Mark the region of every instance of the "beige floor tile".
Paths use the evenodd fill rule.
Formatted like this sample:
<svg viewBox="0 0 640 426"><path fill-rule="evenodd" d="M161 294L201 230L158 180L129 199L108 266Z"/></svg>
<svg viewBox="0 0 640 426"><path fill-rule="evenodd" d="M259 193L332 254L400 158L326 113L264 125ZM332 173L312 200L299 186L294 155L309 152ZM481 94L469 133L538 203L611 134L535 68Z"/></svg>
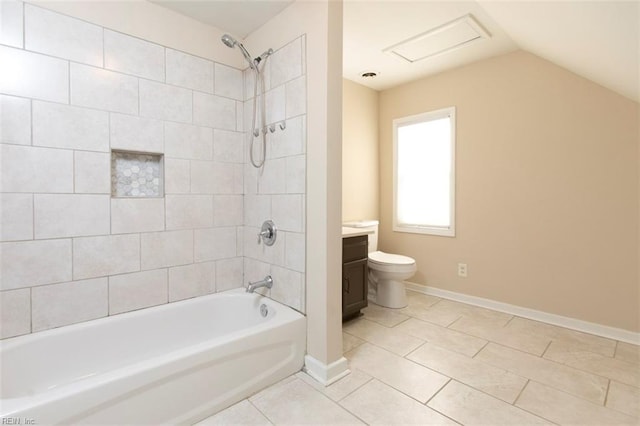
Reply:
<svg viewBox="0 0 640 426"><path fill-rule="evenodd" d="M366 319L376 322L387 327L393 327L407 320L409 316L400 313L398 309L392 309L383 307L370 302L369 305L361 311Z"/></svg>
<svg viewBox="0 0 640 426"><path fill-rule="evenodd" d="M529 382L515 405L560 425L596 425L600 426L631 425L637 424L634 418L599 405L593 404L585 400L535 382Z"/></svg>
<svg viewBox="0 0 640 426"><path fill-rule="evenodd" d="M550 342L549 338L532 334L526 334L508 328L498 323L487 321L482 321L472 318L463 317L450 326L451 329L466 333L474 336L494 342L539 356L542 355Z"/></svg>
<svg viewBox="0 0 640 426"><path fill-rule="evenodd" d="M472 357L483 347L487 344L487 341L473 336L417 319L412 318L395 327L395 329L401 332L421 339L438 346Z"/></svg>
<svg viewBox="0 0 640 426"><path fill-rule="evenodd" d="M567 346L572 347L577 350L586 350L607 356L612 357L615 349L616 341L593 335L576 331L553 325L518 317L514 317L509 323L506 328L523 334L541 336L553 341L561 342Z"/></svg>
<svg viewBox="0 0 640 426"><path fill-rule="evenodd" d="M352 369L350 374L334 383L329 386L325 386L315 380L307 374L303 372L296 373L296 377L302 380L320 392L324 394L333 400L338 401L362 386L373 378L371 376L357 369Z"/></svg>
<svg viewBox="0 0 640 426"><path fill-rule="evenodd" d="M474 359L480 360L498 367L503 368L516 374L545 384L572 394L595 403L604 404L608 382L606 378L572 368L552 361L492 343L482 349Z"/></svg>
<svg viewBox="0 0 640 426"><path fill-rule="evenodd" d="M509 403L513 403L527 382L527 379L483 362L427 343L408 355L407 358L465 384L503 400Z"/></svg>
<svg viewBox="0 0 640 426"><path fill-rule="evenodd" d="M446 384L449 378L447 377L371 344L366 343L345 354L349 362L350 368L360 370L410 396L419 401L424 403Z"/></svg>
<svg viewBox="0 0 640 426"><path fill-rule="evenodd" d="M401 312L416 318L446 327L450 325L462 317L479 321L490 321L496 324L503 325L507 323L512 317L511 315L458 302L443 299L432 305L426 307L419 305L413 305L410 301L408 307L401 310Z"/></svg>
<svg viewBox="0 0 640 426"><path fill-rule="evenodd" d="M272 422L277 425L311 424L328 425L351 424L362 424L362 422L336 403L331 400L302 381L296 378L290 382L269 388L257 395L251 398L252 404L259 410Z"/></svg>
<svg viewBox="0 0 640 426"><path fill-rule="evenodd" d="M619 383L611 380L607 397L606 406L607 407L631 416L637 419L640 419L640 388Z"/></svg>
<svg viewBox="0 0 640 426"><path fill-rule="evenodd" d="M615 358L628 362L634 363L640 365L640 346L627 343L623 342L617 342L617 345L615 353Z"/></svg>
<svg viewBox="0 0 640 426"><path fill-rule="evenodd" d="M347 333L369 342L402 356L406 355L424 343L423 340L397 331L365 319L359 318L343 324L343 331Z"/></svg>
<svg viewBox="0 0 640 426"><path fill-rule="evenodd" d="M409 305L413 305L415 306L420 305L424 307L430 306L442 300L442 298L435 296L425 294L407 289L407 297Z"/></svg>
<svg viewBox="0 0 640 426"><path fill-rule="evenodd" d="M343 351L343 353L345 353L364 343L365 341L355 336L346 333L342 333Z"/></svg>
<svg viewBox="0 0 640 426"><path fill-rule="evenodd" d="M587 351L579 350L572 345L567 346L564 342L553 342L545 353L544 358L584 371L592 373L612 379L616 381L637 387L640 387L640 370L636 364L629 363L621 360Z"/></svg>
<svg viewBox="0 0 640 426"><path fill-rule="evenodd" d="M551 423L530 413L524 411L507 403L452 380L448 385L435 396L427 405L432 408L464 425L490 425L494 426L507 425L551 424Z"/></svg>
<svg viewBox="0 0 640 426"><path fill-rule="evenodd" d="M409 397L389 386L374 379L341 401L341 405L370 425L407 425L411 424L418 425L455 425L456 423L439 413Z"/></svg>
<svg viewBox="0 0 640 426"><path fill-rule="evenodd" d="M272 423L257 409L247 400L244 400L236 404L196 424L196 426L215 425L272 425Z"/></svg>

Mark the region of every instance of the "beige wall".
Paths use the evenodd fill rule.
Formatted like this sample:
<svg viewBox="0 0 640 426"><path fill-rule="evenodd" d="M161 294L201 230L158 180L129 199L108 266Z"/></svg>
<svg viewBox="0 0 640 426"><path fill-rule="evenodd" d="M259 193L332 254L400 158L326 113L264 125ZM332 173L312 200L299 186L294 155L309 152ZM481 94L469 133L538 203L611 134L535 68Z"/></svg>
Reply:
<svg viewBox="0 0 640 426"><path fill-rule="evenodd" d="M638 104L533 55L520 51L480 62L382 92L380 96L381 175L381 249L414 257L419 268L413 282L633 331L639 331L638 236L639 211L638 206ZM392 232L392 126L393 119L449 106L457 106L456 209L457 236L452 238ZM456 276L456 262L468 263L469 277L465 279Z"/></svg>
<svg viewBox="0 0 640 426"><path fill-rule="evenodd" d="M343 104L342 155L343 159L342 168L343 177L342 188L342 221L348 221L379 218L379 175L378 92L349 80L344 79L343 84Z"/></svg>

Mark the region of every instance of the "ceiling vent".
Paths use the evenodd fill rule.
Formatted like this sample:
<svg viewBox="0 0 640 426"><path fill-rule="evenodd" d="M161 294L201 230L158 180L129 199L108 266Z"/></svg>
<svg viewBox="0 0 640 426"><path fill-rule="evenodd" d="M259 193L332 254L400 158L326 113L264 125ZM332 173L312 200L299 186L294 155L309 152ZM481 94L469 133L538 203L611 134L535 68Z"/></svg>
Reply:
<svg viewBox="0 0 640 426"><path fill-rule="evenodd" d="M411 63L415 62L446 53L467 45L473 42L484 39L489 39L491 36L478 22L470 13L461 17L408 39L384 49L384 52L390 52Z"/></svg>

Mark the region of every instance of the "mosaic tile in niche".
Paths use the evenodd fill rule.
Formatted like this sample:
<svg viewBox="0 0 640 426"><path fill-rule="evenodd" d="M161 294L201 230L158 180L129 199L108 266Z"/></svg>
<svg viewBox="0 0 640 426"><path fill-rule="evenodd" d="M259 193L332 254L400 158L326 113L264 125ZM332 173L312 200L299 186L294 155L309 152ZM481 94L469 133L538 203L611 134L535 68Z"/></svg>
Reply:
<svg viewBox="0 0 640 426"><path fill-rule="evenodd" d="M119 151L112 151L111 164L111 184L112 196L117 197L163 197L163 184L162 155L158 154L125 152Z"/></svg>

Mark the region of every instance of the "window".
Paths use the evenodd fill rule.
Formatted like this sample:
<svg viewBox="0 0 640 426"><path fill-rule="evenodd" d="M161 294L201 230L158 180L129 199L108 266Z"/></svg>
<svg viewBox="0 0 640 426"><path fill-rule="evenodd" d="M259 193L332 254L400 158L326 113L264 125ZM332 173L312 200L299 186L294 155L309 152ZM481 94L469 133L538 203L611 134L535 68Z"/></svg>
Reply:
<svg viewBox="0 0 640 426"><path fill-rule="evenodd" d="M455 214L455 106L435 111L399 119L393 120L394 142L394 196L393 231L448 236L455 236L454 218Z"/></svg>

